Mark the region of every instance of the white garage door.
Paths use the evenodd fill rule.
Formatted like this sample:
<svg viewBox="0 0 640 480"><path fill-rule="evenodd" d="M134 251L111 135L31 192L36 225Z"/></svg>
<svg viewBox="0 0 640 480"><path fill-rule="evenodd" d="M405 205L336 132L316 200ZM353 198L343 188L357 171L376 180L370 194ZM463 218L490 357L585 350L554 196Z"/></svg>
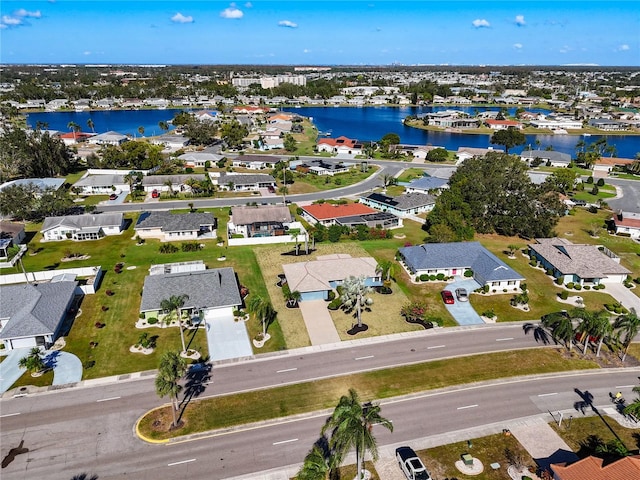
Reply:
<svg viewBox="0 0 640 480"><path fill-rule="evenodd" d="M31 338L12 339L11 342L13 348L24 348L33 347L37 346L35 337L29 337Z"/></svg>

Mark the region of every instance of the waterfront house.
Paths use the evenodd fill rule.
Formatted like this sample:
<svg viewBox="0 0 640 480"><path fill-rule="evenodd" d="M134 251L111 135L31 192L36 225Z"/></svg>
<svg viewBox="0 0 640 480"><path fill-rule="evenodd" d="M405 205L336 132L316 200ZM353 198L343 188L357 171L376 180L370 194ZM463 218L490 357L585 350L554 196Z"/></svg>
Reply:
<svg viewBox="0 0 640 480"><path fill-rule="evenodd" d="M520 130L523 128L523 124L517 121L507 120L488 119L484 121L486 126L493 130L505 130L509 128L515 128Z"/></svg>
<svg viewBox="0 0 640 480"><path fill-rule="evenodd" d="M374 208L383 212L388 212L403 218L431 211L435 205L435 197L429 194L414 192L393 197L380 193L372 193L366 196L360 197L360 203Z"/></svg>
<svg viewBox="0 0 640 480"><path fill-rule="evenodd" d="M189 144L189 138L173 133L167 133L160 136L155 137L150 140L152 144L157 145L162 145L167 148L172 149L181 149Z"/></svg>
<svg viewBox="0 0 640 480"><path fill-rule="evenodd" d="M557 151L535 150L525 150L520 154L520 158L530 164L532 161L537 160L549 166L556 167L568 167L572 160L571 155Z"/></svg>
<svg viewBox="0 0 640 480"><path fill-rule="evenodd" d="M459 162L462 162L470 158L477 157L484 157L487 153L494 152L504 153L504 150L498 149L491 147L486 148L464 147L459 147L457 151L456 156Z"/></svg>
<svg viewBox="0 0 640 480"><path fill-rule="evenodd" d="M155 211L151 212L142 212L134 228L137 235L141 238L154 238L165 241L215 239L217 223L216 219L211 213L197 212L184 213L180 214L163 211Z"/></svg>
<svg viewBox="0 0 640 480"><path fill-rule="evenodd" d="M104 145L112 145L117 146L129 140L127 136L114 131L110 131L92 136L88 141L89 144Z"/></svg>
<svg viewBox="0 0 640 480"><path fill-rule="evenodd" d="M95 135L91 133L81 132L69 132L65 133L59 135L59 137L63 142L67 146L75 145L79 143L83 143L87 141L91 137Z"/></svg>
<svg viewBox="0 0 640 480"><path fill-rule="evenodd" d="M71 239L76 241L89 240L97 240L109 235L120 235L125 228L125 221L122 213L102 213L100 214L89 214L64 216L46 217L40 230L43 235L43 241L58 241Z"/></svg>
<svg viewBox="0 0 640 480"><path fill-rule="evenodd" d="M363 145L356 139L351 139L345 136L341 136L337 138L320 138L317 142L317 148L318 152L329 152L339 154L346 154L357 155L362 154Z"/></svg>

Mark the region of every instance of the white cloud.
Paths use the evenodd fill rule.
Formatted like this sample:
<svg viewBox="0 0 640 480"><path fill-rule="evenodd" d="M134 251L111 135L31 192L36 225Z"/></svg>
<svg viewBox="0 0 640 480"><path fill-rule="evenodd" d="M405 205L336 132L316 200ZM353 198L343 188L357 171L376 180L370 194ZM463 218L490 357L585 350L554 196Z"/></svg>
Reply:
<svg viewBox="0 0 640 480"><path fill-rule="evenodd" d="M22 24L23 23L21 19L19 18L8 15L5 15L0 18L0 23L1 23L6 26L17 26Z"/></svg>
<svg viewBox="0 0 640 480"><path fill-rule="evenodd" d="M490 23L485 19L475 19L472 23L472 25L476 28L488 28L490 27Z"/></svg>
<svg viewBox="0 0 640 480"><path fill-rule="evenodd" d="M303 49L303 53L308 54L306 53L311 53L311 50L309 49L305 49L307 48Z"/></svg>
<svg viewBox="0 0 640 480"><path fill-rule="evenodd" d="M194 20L192 16L186 16L179 12L175 14L175 15L171 17L171 21L175 23L193 23Z"/></svg>
<svg viewBox="0 0 640 480"><path fill-rule="evenodd" d="M524 46L520 43L515 43L514 45L513 43L513 48L518 49L522 49L523 47Z"/></svg>
<svg viewBox="0 0 640 480"><path fill-rule="evenodd" d="M83 54L84 55L86 56L91 55L91 51L84 51Z"/></svg>
<svg viewBox="0 0 640 480"><path fill-rule="evenodd" d="M235 3L231 3L229 7L223 10L220 14L221 18L232 19L239 19L243 17L243 12L237 8Z"/></svg>
<svg viewBox="0 0 640 480"><path fill-rule="evenodd" d="M622 44L616 49L619 51L626 51L630 50L630 46L627 44Z"/></svg>
<svg viewBox="0 0 640 480"><path fill-rule="evenodd" d="M526 23L523 15L516 15L515 20L516 25L520 26L524 26Z"/></svg>
<svg viewBox="0 0 640 480"><path fill-rule="evenodd" d="M278 22L278 25L282 27L293 28L297 28L298 26L297 24L291 21L287 20L283 20Z"/></svg>
<svg viewBox="0 0 640 480"><path fill-rule="evenodd" d="M14 12L14 16L22 17L41 18L41 13L39 10L33 11L28 11L24 9L20 9Z"/></svg>
<svg viewBox="0 0 640 480"><path fill-rule="evenodd" d="M567 53L573 50L574 49L569 46L565 45L559 49L560 54L561 53Z"/></svg>
<svg viewBox="0 0 640 480"><path fill-rule="evenodd" d="M244 4L245 8L252 8L252 6L253 6L251 2L247 2Z"/></svg>

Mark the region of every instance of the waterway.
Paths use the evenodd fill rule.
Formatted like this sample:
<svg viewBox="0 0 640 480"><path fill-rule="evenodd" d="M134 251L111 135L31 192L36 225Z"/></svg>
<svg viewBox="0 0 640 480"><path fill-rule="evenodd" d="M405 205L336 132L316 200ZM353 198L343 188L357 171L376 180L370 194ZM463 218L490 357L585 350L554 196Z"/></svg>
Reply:
<svg viewBox="0 0 640 480"><path fill-rule="evenodd" d="M456 150L460 147L471 147L486 148L490 146L490 135L455 133L422 130L405 126L402 122L406 116L448 109L457 109L472 114L487 110L498 110L498 107L312 107L284 108L283 110L310 117L320 132L328 132L333 138L342 135L362 141L377 141L388 133L398 133L402 143L411 144L440 146L449 150ZM27 124L34 128L38 122L46 124L48 129L69 132L69 122L77 123L83 131L91 131L87 124L88 119L93 120L95 133L113 131L134 136L140 136L139 127L144 127L144 136L160 135L162 131L157 124L162 121L170 121L181 109L167 109L165 110L123 110L76 112L41 112L27 114ZM587 145L598 140L600 135L585 137L572 135L528 135L525 146L512 149L513 153L518 153L529 146L544 149L551 146L554 150L575 156L577 143L583 139ZM616 147L616 156L633 159L640 150L640 136L632 135L611 135L606 137L609 144ZM530 109L529 110L548 114L546 110ZM510 109L508 113L513 114L516 109Z"/></svg>

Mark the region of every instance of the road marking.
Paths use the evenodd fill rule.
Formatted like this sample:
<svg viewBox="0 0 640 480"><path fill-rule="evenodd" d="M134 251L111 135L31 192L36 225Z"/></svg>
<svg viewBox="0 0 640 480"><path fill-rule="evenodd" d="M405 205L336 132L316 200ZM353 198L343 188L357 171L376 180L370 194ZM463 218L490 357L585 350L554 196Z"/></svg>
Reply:
<svg viewBox="0 0 640 480"><path fill-rule="evenodd" d="M296 368L288 368L290 369L285 369L276 371L276 373L284 373L288 372L295 371L298 369Z"/></svg>
<svg viewBox="0 0 640 480"><path fill-rule="evenodd" d="M374 355L368 355L370 356L356 357L355 360L362 360L367 359L374 358Z"/></svg>
<svg viewBox="0 0 640 480"><path fill-rule="evenodd" d="M2 418L14 416L20 415L22 413L12 413L10 414L0 415L0 418Z"/></svg>
<svg viewBox="0 0 640 480"><path fill-rule="evenodd" d="M472 405L464 406L462 407L458 407L457 410L461 410L466 409L478 407L477 403Z"/></svg>
<svg viewBox="0 0 640 480"><path fill-rule="evenodd" d="M637 385L623 385L621 386L615 386L615 389L630 388L632 388L636 386Z"/></svg>
<svg viewBox="0 0 640 480"><path fill-rule="evenodd" d="M191 459L177 462L170 463L166 466L173 466L188 463L196 461L196 459L195 458Z"/></svg>
<svg viewBox="0 0 640 480"><path fill-rule="evenodd" d="M427 350L434 349L443 348L446 346L444 345L438 345L434 346L431 346L427 347Z"/></svg>
<svg viewBox="0 0 640 480"><path fill-rule="evenodd" d="M557 395L557 392L553 392L555 393L551 393L539 394L538 397L542 397L551 396Z"/></svg>
<svg viewBox="0 0 640 480"><path fill-rule="evenodd" d="M507 337L503 338L500 338L496 339L497 342L502 341L509 341L515 339L512 337Z"/></svg>
<svg viewBox="0 0 640 480"><path fill-rule="evenodd" d="M274 446L283 444L295 442L299 440L298 438L294 438L294 439L285 440L283 441L275 442L271 445L275 445Z"/></svg>
<svg viewBox="0 0 640 480"><path fill-rule="evenodd" d="M120 399L122 397L118 396L117 397L113 397L102 399L100 399L96 401L97 403Z"/></svg>

